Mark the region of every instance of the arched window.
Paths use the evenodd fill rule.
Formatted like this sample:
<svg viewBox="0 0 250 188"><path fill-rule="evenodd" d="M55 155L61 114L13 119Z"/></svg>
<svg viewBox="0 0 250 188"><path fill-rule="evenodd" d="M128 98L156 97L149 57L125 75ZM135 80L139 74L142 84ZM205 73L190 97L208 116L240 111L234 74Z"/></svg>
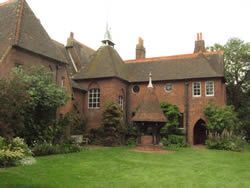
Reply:
<svg viewBox="0 0 250 188"><path fill-rule="evenodd" d="M119 96L118 101L119 104L122 110L123 110L124 106L124 100L123 96Z"/></svg>
<svg viewBox="0 0 250 188"><path fill-rule="evenodd" d="M92 109L99 108L100 108L100 89L98 88L93 88L89 90L88 93L88 108Z"/></svg>

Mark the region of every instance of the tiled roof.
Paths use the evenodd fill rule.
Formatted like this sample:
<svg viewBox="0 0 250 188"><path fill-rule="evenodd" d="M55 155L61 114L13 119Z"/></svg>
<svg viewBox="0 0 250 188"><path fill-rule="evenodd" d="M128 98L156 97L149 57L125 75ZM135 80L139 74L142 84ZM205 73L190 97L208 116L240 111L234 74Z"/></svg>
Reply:
<svg viewBox="0 0 250 188"><path fill-rule="evenodd" d="M148 79L148 75L150 71L154 76L153 81L170 80L179 80L186 79L203 78L220 77L224 77L223 56L222 52L202 53L190 54L174 56L167 57L151 58L147 58L143 59L126 61L128 63L124 63L116 51L111 47L107 47L102 47L94 54L92 59L88 66L87 66L74 76L74 79L86 79L95 78L112 77L116 77L121 78L129 82L146 82Z"/></svg>
<svg viewBox="0 0 250 188"><path fill-rule="evenodd" d="M197 78L220 77L224 76L223 64L223 60L222 55L218 54L205 55L203 54L196 55L190 55L189 57L185 56L182 58L161 58L151 61L145 58L145 62L135 63L126 63L127 68L129 73L129 82L143 82L147 81L148 77L148 73L151 72L154 76L153 81L170 80L175 80L190 79Z"/></svg>
<svg viewBox="0 0 250 188"><path fill-rule="evenodd" d="M25 0L10 0L0 6L0 59L6 50L10 46L17 46L33 52L53 59L62 62L67 62L67 61L62 53L55 45L33 12L28 5Z"/></svg>
<svg viewBox="0 0 250 188"><path fill-rule="evenodd" d="M121 79L125 80L129 79L126 77L128 76L127 71L125 65L123 61L117 52L113 47L109 46L101 46L91 58L90 62L77 73L74 75L73 79L83 79L98 78L113 77L117 77Z"/></svg>
<svg viewBox="0 0 250 188"><path fill-rule="evenodd" d="M160 104L156 95L153 88L147 88L147 90L140 104L138 109L135 113L135 115L132 119L132 121L137 122L166 122L167 120L161 108L160 109Z"/></svg>
<svg viewBox="0 0 250 188"><path fill-rule="evenodd" d="M71 36L68 40L67 42L66 49L68 53L71 56L70 61L70 70L71 74L75 74L76 72L76 67L78 71L81 67L82 67L86 66L90 61L91 57L95 52L96 51L83 44L78 41ZM73 61L75 62L72 62Z"/></svg>

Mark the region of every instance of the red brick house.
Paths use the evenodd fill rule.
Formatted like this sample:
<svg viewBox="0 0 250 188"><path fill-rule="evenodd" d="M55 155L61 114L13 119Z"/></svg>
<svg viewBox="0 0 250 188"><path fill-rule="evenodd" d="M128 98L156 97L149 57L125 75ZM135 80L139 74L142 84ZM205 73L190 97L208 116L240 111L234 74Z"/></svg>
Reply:
<svg viewBox="0 0 250 188"><path fill-rule="evenodd" d="M87 119L87 130L99 127L101 123L101 116L106 102L110 101L114 101L120 104L124 111L124 119L130 123L135 111L143 97L147 89L148 79L148 75L151 71L153 78L154 90L160 102L167 102L177 105L182 115L182 122L179 127L186 133L187 141L191 144L203 144L205 140L206 134L205 124L206 120L203 113L203 108L209 103L214 103L221 106L225 104L226 95L225 91L224 74L223 54L220 52L207 52L205 49L205 44L200 33L195 42L195 48L193 53L189 54L162 57L146 58L142 38L136 46L136 59L133 60L123 61L115 49L112 41L108 36L103 40L103 44L97 51L93 53L88 63L73 76L73 80L81 87L86 89L88 93L82 96L78 96L77 100L82 100L82 110Z"/></svg>
<svg viewBox="0 0 250 188"><path fill-rule="evenodd" d="M96 51L77 41L72 32L65 46L51 39L28 5L24 0L10 0L0 5L0 76L7 76L13 67L18 66L28 67L32 65L43 65L53 72L55 81L56 82L66 88L69 94L75 100L71 100L63 107L58 111L63 114L71 110L73 106L87 119L87 130L98 128L101 124L102 113L105 105L108 101L114 101L120 104L123 109L125 123L131 123L134 113L141 101L147 89L148 79L148 74L152 72L152 79L154 86L154 91L159 102L167 102L177 105L183 117L179 127L186 133L187 140L191 144L199 144L204 143L205 133L205 126L206 120L203 113L203 109L206 104L210 102L220 105L225 105L226 92L225 91L224 75L223 54L220 52L207 52L201 34L198 34L193 53L181 55L149 58L145 56L146 52L143 44L143 40L139 38L139 42L136 46L136 59L124 61L119 55L115 49L109 31L107 31L101 47ZM72 80L68 76L72 76Z"/></svg>

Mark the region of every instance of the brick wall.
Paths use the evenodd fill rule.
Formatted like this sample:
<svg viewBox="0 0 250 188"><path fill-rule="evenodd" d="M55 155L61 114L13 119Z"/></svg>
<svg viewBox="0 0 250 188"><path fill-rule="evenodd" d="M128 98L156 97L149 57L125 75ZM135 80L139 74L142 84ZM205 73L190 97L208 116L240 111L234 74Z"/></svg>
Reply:
<svg viewBox="0 0 250 188"><path fill-rule="evenodd" d="M225 85L220 78L215 78L213 79L207 79L189 80L188 91L189 95L188 100L189 104L188 129L188 142L193 145L193 129L196 122L200 119L206 120L203 113L204 108L208 103L212 103L216 104L220 106L225 105ZM168 81L162 81L160 82L153 82L155 92L158 97L159 102L166 102L171 103L177 105L181 113L184 113L184 123L186 118L185 109L185 81L171 81L172 85L172 92L166 92L164 88L167 82ZM129 100L128 119L130 120L134 111L139 104L143 97L147 88L147 83L136 83L130 85L128 90L129 96ZM205 96L205 80L210 80L214 81L214 86L215 96ZM201 97L192 97L192 82L199 81L201 82ZM131 88L135 85L140 85L140 93L134 93Z"/></svg>
<svg viewBox="0 0 250 188"><path fill-rule="evenodd" d="M61 81L63 77L64 79L64 86L63 86L66 90L68 94L69 99L66 104L62 107L58 109L58 114L64 114L71 110L72 108L72 104L71 97L72 91L69 77L66 68L66 64L61 63L51 59L29 52L28 51L17 48L12 48L9 53L6 57L0 64L0 75L1 77L5 77L9 76L12 70L17 64L22 65L23 69L27 69L32 66L35 66L42 65L48 68L48 70L52 71L54 80L57 84L61 85Z"/></svg>
<svg viewBox="0 0 250 188"><path fill-rule="evenodd" d="M100 108L94 109L89 109L88 106L88 96L87 92L83 98L83 104L84 102L83 108L83 112L86 118L87 124L87 130L100 127L101 126L102 118L102 114L105 108L105 104L112 101L118 103L118 98L121 94L124 98L124 102L125 104L126 96L126 90L127 84L124 82L118 79L114 78L108 78L104 79L94 79L90 80L78 81L79 85L85 88L85 87L89 89L98 87L99 88L101 93L100 98ZM126 114L126 106L124 103L124 118Z"/></svg>

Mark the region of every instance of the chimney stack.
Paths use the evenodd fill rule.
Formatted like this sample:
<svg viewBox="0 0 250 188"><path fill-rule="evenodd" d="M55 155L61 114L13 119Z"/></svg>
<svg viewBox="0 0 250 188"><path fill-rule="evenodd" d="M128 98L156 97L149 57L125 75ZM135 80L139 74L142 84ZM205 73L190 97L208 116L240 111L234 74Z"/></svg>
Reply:
<svg viewBox="0 0 250 188"><path fill-rule="evenodd" d="M206 51L205 46L205 42L202 38L202 33L197 33L197 41L196 39L195 44L194 53L205 52Z"/></svg>
<svg viewBox="0 0 250 188"><path fill-rule="evenodd" d="M70 32L70 35L68 39L67 38L67 42L66 47L73 47L74 39L74 33L72 32Z"/></svg>
<svg viewBox="0 0 250 188"><path fill-rule="evenodd" d="M146 50L145 52L144 42L142 38L140 36L138 39L138 44L136 46L136 59L141 59L145 58Z"/></svg>

